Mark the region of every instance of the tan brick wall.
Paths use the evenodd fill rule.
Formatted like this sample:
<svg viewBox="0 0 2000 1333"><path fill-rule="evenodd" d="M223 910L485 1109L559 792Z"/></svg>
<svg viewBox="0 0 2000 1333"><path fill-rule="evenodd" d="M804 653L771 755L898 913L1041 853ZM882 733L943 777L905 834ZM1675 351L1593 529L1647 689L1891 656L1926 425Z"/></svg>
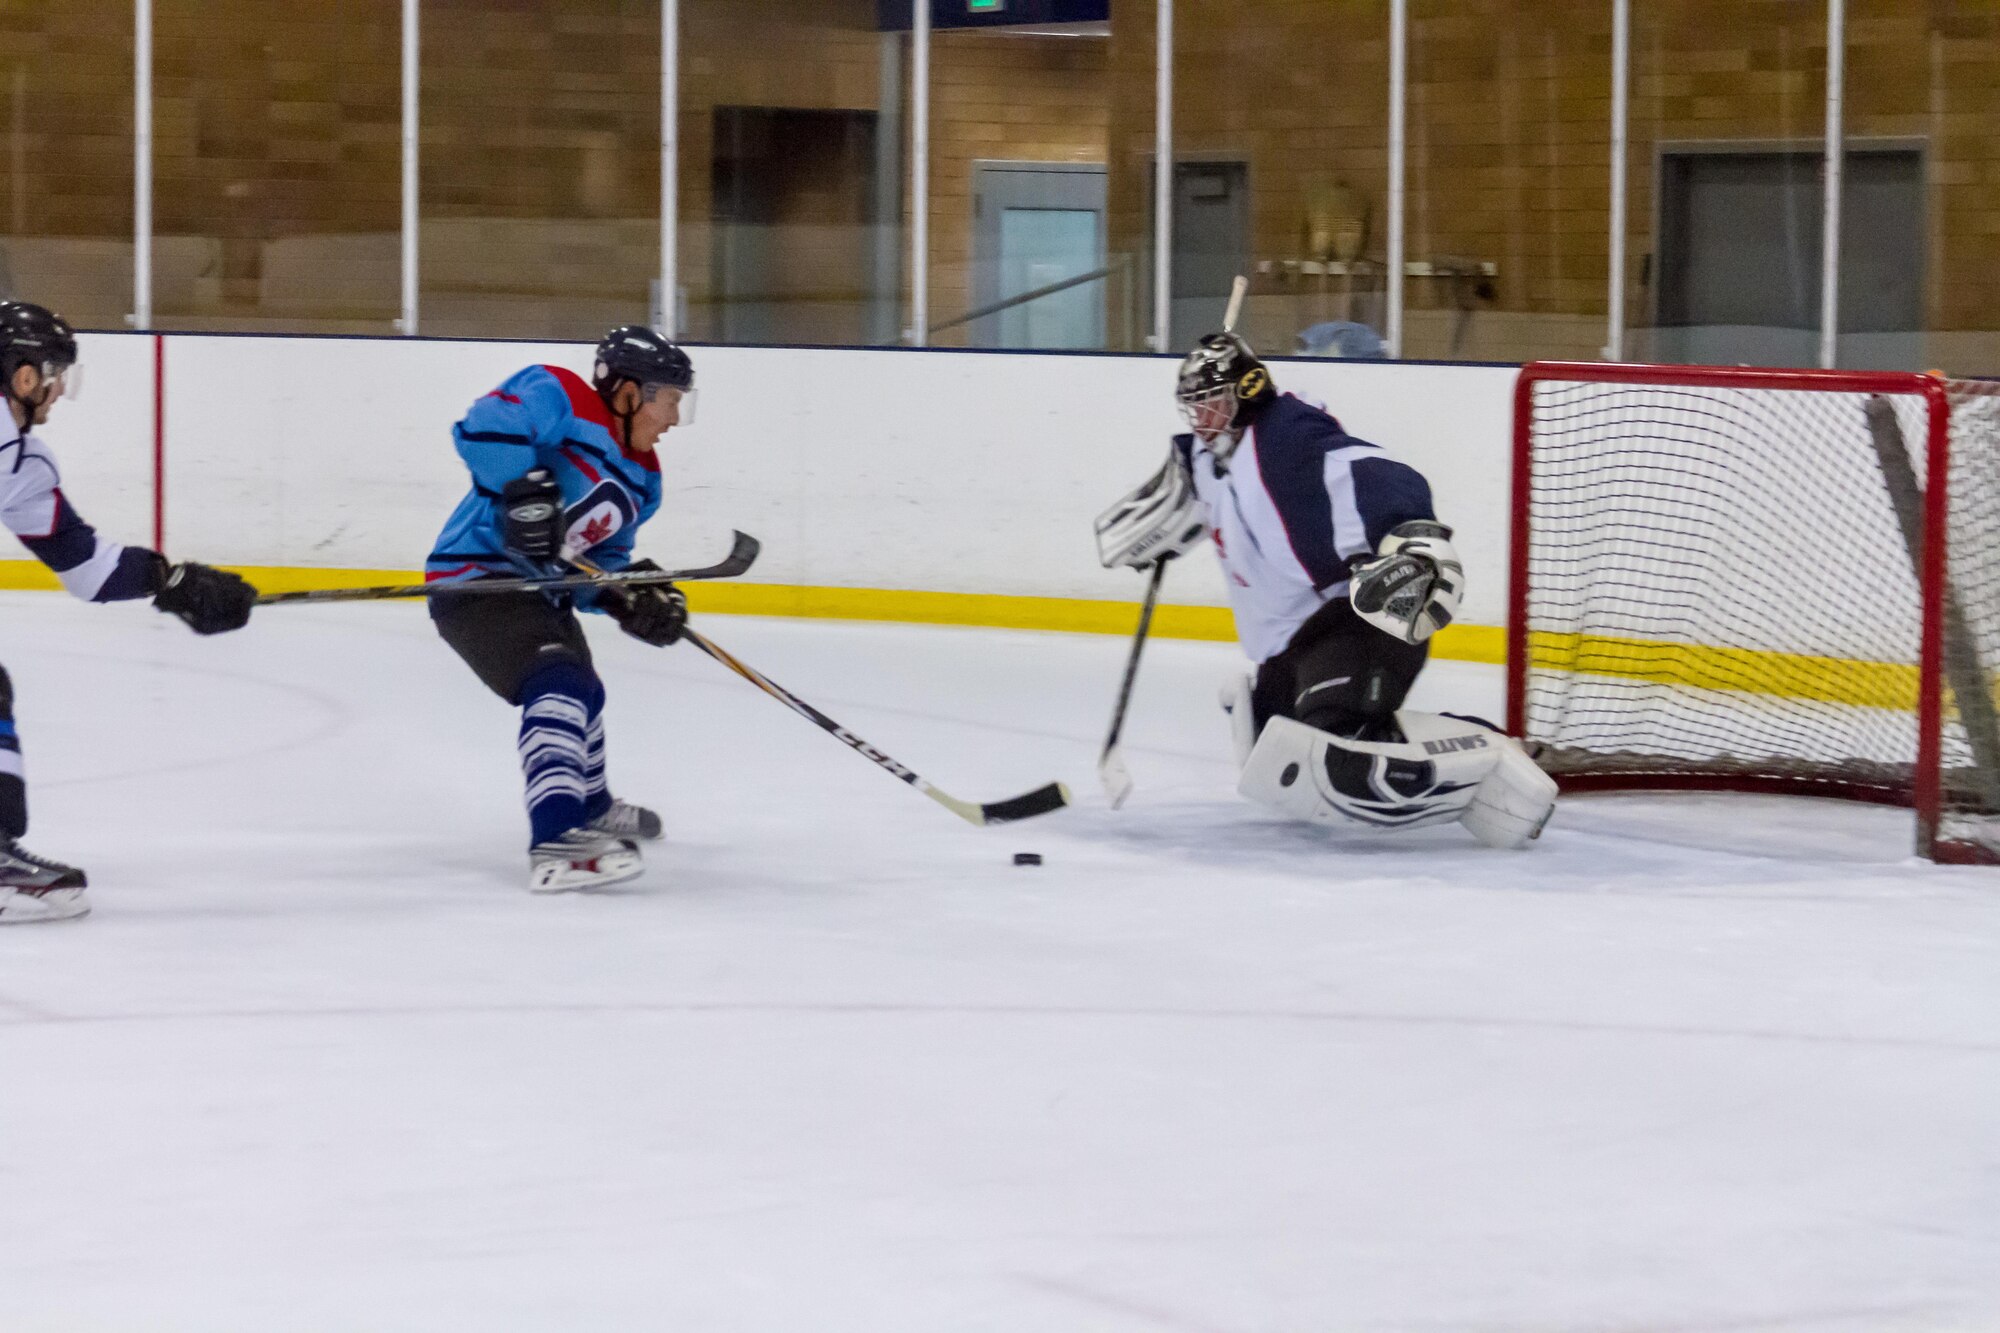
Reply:
<svg viewBox="0 0 2000 1333"><path fill-rule="evenodd" d="M161 322L188 327L385 328L397 304L396 232L400 221L400 0L290 0L285 5L161 0L156 18L156 228ZM425 329L437 333L573 334L614 318L643 318L646 283L657 272L659 3L650 0L424 0L422 213ZM129 0L80 0L0 9L0 251L21 285L69 307L86 324L116 325L130 307L132 18ZM711 151L717 105L880 111L880 45L872 0L683 0L680 181L683 279L698 305L710 282ZM971 245L969 174L975 158L1094 160L1102 156L1104 42L940 33L933 55L933 309L960 312ZM16 188L10 67L26 71ZM863 273L833 274L827 280L860 295Z"/></svg>
<svg viewBox="0 0 2000 1333"><path fill-rule="evenodd" d="M1601 0L1412 0L1408 229L1411 260L1458 256L1498 264L1493 302L1477 302L1473 344L1453 347L1455 290L1442 280L1411 280L1410 353L1508 356L1590 354L1602 343L1609 247L1610 12ZM1388 3L1383 0L1179 0L1176 10L1177 152L1242 158L1250 162L1258 259L1298 258L1306 192L1315 181L1345 181L1366 193L1375 211L1369 253L1385 254ZM1930 153L1929 300L1931 326L1943 330L2000 328L2000 227L1990 221L2000 213L2000 0L1851 0L1846 124L1850 136L1921 138ZM1654 246L1654 159L1661 142L1818 139L1824 124L1825 6L1788 0L1639 0L1634 4L1630 224L1632 320L1644 323L1651 305L1640 275ZM1152 5L1121 0L1114 8L1112 125L1116 232L1126 245L1141 245L1150 214L1144 186L1153 143ZM1274 340L1319 314L1309 284L1260 278L1256 291Z"/></svg>

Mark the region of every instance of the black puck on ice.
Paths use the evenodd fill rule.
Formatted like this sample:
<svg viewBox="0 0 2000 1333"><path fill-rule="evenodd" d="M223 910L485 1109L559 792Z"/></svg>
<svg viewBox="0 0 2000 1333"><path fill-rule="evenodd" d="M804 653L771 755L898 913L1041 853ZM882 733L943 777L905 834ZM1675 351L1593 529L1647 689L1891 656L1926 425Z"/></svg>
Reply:
<svg viewBox="0 0 2000 1333"><path fill-rule="evenodd" d="M1013 864L1017 866L1040 866L1043 862L1043 858L1039 853L1027 852L1014 853Z"/></svg>

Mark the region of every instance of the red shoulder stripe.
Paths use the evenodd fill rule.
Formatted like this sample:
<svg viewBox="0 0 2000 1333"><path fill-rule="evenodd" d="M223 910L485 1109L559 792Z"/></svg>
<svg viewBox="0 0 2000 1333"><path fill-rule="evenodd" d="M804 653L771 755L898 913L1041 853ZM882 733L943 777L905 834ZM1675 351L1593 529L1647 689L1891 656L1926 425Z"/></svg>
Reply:
<svg viewBox="0 0 2000 1333"><path fill-rule="evenodd" d="M553 376L566 393L573 414L580 419L602 426L616 439L618 434L613 420L601 397L593 387L574 372L561 366L545 365L541 367Z"/></svg>

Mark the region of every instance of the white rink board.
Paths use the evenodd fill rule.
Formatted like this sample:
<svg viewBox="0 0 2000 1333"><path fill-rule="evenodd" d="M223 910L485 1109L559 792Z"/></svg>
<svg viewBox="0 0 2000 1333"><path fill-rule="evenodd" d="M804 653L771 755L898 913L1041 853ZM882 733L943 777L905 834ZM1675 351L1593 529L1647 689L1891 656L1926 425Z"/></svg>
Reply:
<svg viewBox="0 0 2000 1333"><path fill-rule="evenodd" d="M1096 513L1155 469L1177 424L1170 358L694 347L701 398L697 424L670 437L665 450L666 504L642 544L660 557L699 557L735 527L760 536L766 548L754 582L1113 600L1133 597L1133 579L1098 567L1089 525ZM472 401L520 366L549 360L588 373L587 345L187 336L168 338L168 538L176 555L248 565L415 569L466 486L448 431ZM1411 366L1313 361L1278 364L1279 385L1324 400L1352 432L1388 447L1432 478L1441 516L1456 526L1472 577L1465 621L1497 625L1503 618L1512 368ZM1197 558L1174 571L1169 602L1220 606L1224 589L1213 561Z"/></svg>
<svg viewBox="0 0 2000 1333"><path fill-rule="evenodd" d="M36 429L56 453L65 493L80 514L106 535L121 542L143 543L151 540L154 496L153 338L82 333L79 337L79 359L85 370L81 397L59 401L48 423Z"/></svg>

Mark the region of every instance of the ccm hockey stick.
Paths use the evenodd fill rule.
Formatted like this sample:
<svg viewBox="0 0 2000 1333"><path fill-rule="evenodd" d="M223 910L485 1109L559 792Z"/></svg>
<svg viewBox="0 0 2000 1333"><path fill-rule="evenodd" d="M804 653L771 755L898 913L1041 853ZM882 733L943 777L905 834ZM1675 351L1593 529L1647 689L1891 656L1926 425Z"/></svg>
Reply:
<svg viewBox="0 0 2000 1333"><path fill-rule="evenodd" d="M541 578L500 578L464 582L308 590L260 594L255 603L259 606L301 602L340 602L426 597L437 595L487 595L652 585L664 582L733 578L749 571L760 553L760 544L755 538L739 531L733 533L733 547L724 559L712 565L680 570L651 570L615 573L606 571Z"/></svg>
<svg viewBox="0 0 2000 1333"><path fill-rule="evenodd" d="M1168 562L1163 560L1154 564L1141 607L1139 619L1098 766L1100 781L1113 810L1120 808L1135 788L1123 757L1121 743L1124 721L1133 692L1140 662Z"/></svg>
<svg viewBox="0 0 2000 1333"><path fill-rule="evenodd" d="M1063 784L1054 782L1007 800L981 804L958 799L934 786L917 774L691 628L684 628L681 636L705 654L880 767L971 824L983 826L1014 822L1053 812L1069 804L1071 795ZM572 562L589 574L596 567L578 557Z"/></svg>
<svg viewBox="0 0 2000 1333"><path fill-rule="evenodd" d="M1113 810L1120 809L1135 787L1124 760L1121 745L1123 727L1166 568L1165 560L1154 563L1141 607L1140 616L1098 766L1100 781ZM1223 324L1223 332L1234 333L1248 289L1248 277L1239 274L1233 282Z"/></svg>

